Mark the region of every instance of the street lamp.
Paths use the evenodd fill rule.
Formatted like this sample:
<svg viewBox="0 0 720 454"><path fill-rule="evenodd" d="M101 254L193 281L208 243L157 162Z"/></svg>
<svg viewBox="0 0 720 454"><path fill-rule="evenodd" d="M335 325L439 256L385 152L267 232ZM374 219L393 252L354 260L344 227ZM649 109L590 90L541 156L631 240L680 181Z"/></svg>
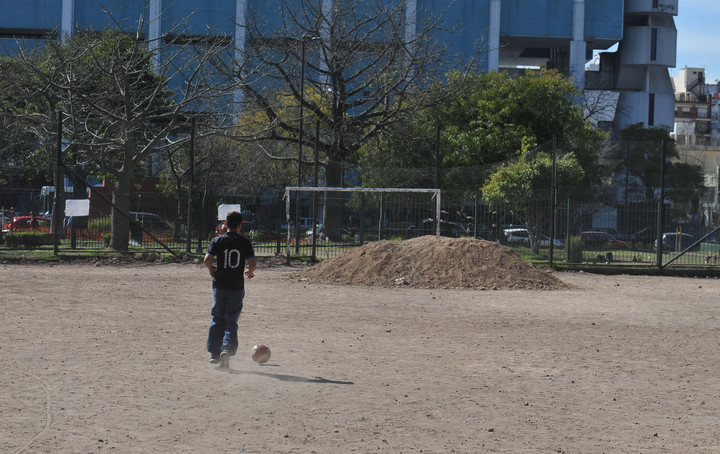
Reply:
<svg viewBox="0 0 720 454"><path fill-rule="evenodd" d="M302 153L304 129L303 127L304 119L304 90L305 68L306 46L307 42L319 39L319 37L307 33L300 38L301 48L301 64L300 87L299 131L298 150L298 180L297 184L299 188L302 184Z"/></svg>
<svg viewBox="0 0 720 454"><path fill-rule="evenodd" d="M306 33L300 38L301 50L301 57L300 94L299 123L298 152L298 171L297 186L302 187L302 155L304 128L303 129L304 117L304 90L305 68L306 42L320 39L319 37ZM299 190L297 196L295 214L296 242L296 254L299 253L300 238L299 211Z"/></svg>

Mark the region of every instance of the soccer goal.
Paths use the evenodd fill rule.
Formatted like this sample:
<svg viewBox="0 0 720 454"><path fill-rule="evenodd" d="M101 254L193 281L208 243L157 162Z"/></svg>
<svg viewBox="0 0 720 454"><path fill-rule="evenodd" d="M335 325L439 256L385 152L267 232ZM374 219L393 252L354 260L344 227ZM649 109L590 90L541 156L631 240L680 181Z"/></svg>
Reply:
<svg viewBox="0 0 720 454"><path fill-rule="evenodd" d="M331 187L286 187L284 197L286 205L285 222L287 241L287 257L291 252L291 244L295 238L296 254L299 250L301 233L304 232L308 245L313 244L313 253L320 232L324 232L331 237L337 237L341 230L344 237L361 237L361 241L388 238L402 238L406 235L415 236L419 234L440 234L441 202L441 190L424 188L353 188Z"/></svg>

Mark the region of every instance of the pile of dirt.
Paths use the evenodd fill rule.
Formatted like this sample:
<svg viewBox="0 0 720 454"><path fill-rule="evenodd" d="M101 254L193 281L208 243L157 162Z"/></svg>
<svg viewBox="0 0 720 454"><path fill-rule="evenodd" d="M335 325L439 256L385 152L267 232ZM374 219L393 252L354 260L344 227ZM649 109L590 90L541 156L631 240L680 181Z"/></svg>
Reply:
<svg viewBox="0 0 720 454"><path fill-rule="evenodd" d="M432 236L423 236L400 242L390 241L380 241L367 244L303 270L292 274L290 278L316 283L375 286L407 286L423 288L468 288L492 290L511 289L546 290L569 288L568 286L549 272L541 270L526 262L511 249L494 242L469 238L451 238Z"/></svg>

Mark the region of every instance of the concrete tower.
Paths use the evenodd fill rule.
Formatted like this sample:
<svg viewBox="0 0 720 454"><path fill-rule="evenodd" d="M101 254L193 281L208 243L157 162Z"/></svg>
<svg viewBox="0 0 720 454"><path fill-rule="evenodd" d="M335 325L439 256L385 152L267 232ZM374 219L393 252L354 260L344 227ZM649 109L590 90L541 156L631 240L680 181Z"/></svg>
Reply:
<svg viewBox="0 0 720 454"><path fill-rule="evenodd" d="M615 128L620 130L633 123L643 122L647 127L667 127L672 129L674 121L674 92L668 68L676 66L676 48L677 32L673 19L678 13L678 0L625 0L624 37L620 42L614 67L616 68L615 88L619 93L618 107L615 118Z"/></svg>

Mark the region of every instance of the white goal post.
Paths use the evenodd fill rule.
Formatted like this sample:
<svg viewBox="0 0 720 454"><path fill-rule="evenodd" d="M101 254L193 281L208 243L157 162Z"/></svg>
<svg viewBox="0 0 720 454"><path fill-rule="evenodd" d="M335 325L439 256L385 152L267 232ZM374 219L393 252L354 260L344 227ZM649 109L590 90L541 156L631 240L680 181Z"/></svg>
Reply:
<svg viewBox="0 0 720 454"><path fill-rule="evenodd" d="M440 236L441 197L441 190L428 188L356 188L334 187L285 187L286 217L286 225L290 226L291 214L291 198L293 192L314 192L318 193L335 192L344 192L391 193L419 193L432 194L435 201L435 217L438 221L435 227L435 234ZM290 255L290 251L291 233L289 227L287 230L287 254Z"/></svg>

